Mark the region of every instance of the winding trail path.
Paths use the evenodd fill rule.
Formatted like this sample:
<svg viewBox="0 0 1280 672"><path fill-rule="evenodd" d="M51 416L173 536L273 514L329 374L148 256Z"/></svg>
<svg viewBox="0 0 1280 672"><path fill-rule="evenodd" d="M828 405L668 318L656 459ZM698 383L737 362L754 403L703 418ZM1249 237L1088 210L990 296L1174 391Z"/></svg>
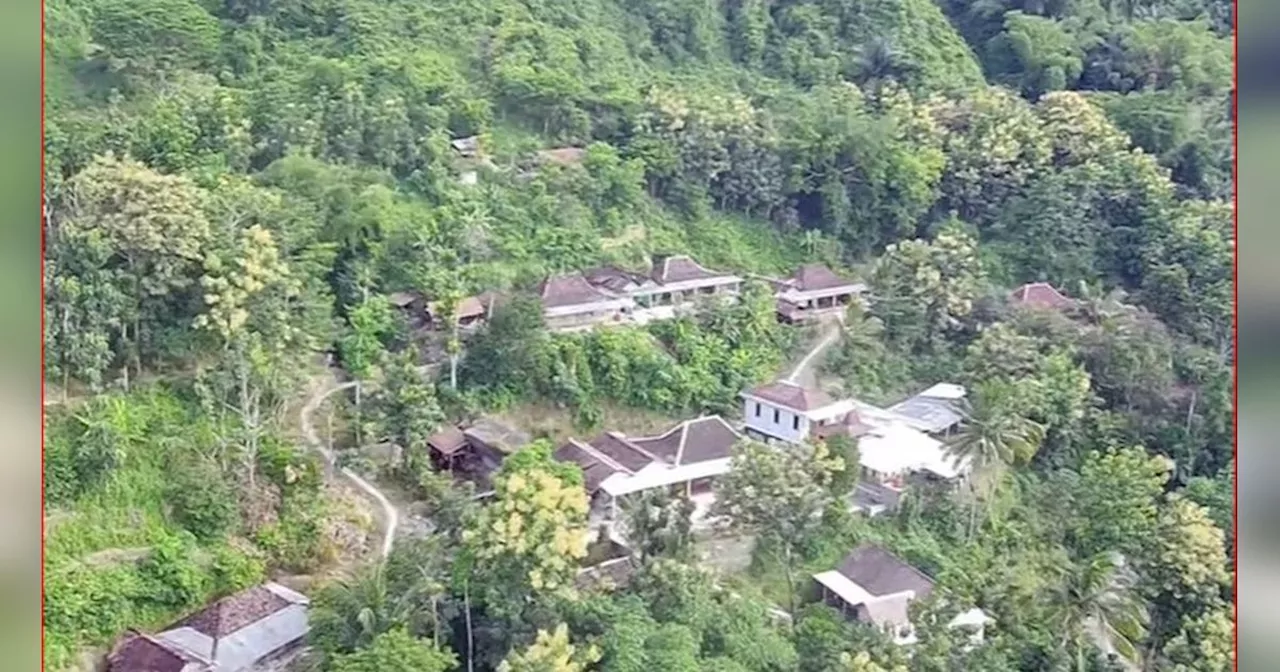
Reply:
<svg viewBox="0 0 1280 672"><path fill-rule="evenodd" d="M312 420L315 412L328 397L338 392L363 385L359 380L337 384L330 375L326 375L319 383L313 382L313 390L310 397L300 411L300 425L305 439L309 447L320 453L331 468L336 467L335 455L328 449L320 438ZM338 471L364 493L377 502L383 512L384 534L380 554L383 559L388 556L393 546L400 518L399 512L382 491L349 469L343 468ZM363 388L367 389L371 385L365 384Z"/></svg>
<svg viewBox="0 0 1280 672"><path fill-rule="evenodd" d="M796 366L784 380L789 383L809 387L817 387L817 379L816 370L819 358L828 348L839 340L843 331L843 315L824 325L824 335Z"/></svg>

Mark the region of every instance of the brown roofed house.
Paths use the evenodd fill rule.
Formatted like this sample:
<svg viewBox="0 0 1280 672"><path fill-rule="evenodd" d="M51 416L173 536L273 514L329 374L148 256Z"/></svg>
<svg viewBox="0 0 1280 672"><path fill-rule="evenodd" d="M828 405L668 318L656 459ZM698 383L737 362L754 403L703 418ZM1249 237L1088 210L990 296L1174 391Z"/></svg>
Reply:
<svg viewBox="0 0 1280 672"><path fill-rule="evenodd" d="M866 286L840 276L822 264L807 264L800 267L790 278L773 282L776 292L778 317L782 320L791 323L803 321L820 315L840 312L866 290Z"/></svg>
<svg viewBox="0 0 1280 672"><path fill-rule="evenodd" d="M632 299L593 285L580 273L550 277L540 285L539 294L547 327L554 330L566 330L588 327L598 324L622 321L635 305Z"/></svg>
<svg viewBox="0 0 1280 672"><path fill-rule="evenodd" d="M934 582L925 574L881 547L869 543L857 548L843 560L837 569L816 574L814 578L820 587L825 602L857 620L875 625L890 633L898 643L905 643L915 640L908 612L911 601L927 597L934 590Z"/></svg>
<svg viewBox="0 0 1280 672"><path fill-rule="evenodd" d="M154 635L131 633L107 656L107 672L245 672L268 661L280 659L297 650L304 642L309 629L307 612L309 603L306 597L278 584L266 583L223 598Z"/></svg>
<svg viewBox="0 0 1280 672"><path fill-rule="evenodd" d="M633 438L631 442L674 466L678 466L731 457L733 447L743 436L720 416L705 416L682 422L663 434L653 437Z"/></svg>
<svg viewBox="0 0 1280 672"><path fill-rule="evenodd" d="M1013 291L1010 295L1011 302L1019 305L1038 308L1057 310L1069 308L1075 305L1075 301L1064 295L1052 285L1043 282L1027 283Z"/></svg>

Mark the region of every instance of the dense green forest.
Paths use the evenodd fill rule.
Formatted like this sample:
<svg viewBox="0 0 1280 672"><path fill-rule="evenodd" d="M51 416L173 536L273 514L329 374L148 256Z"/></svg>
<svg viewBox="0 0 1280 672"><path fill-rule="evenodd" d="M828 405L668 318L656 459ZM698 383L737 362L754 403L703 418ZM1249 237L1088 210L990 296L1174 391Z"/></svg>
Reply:
<svg viewBox="0 0 1280 672"><path fill-rule="evenodd" d="M78 669L128 627L159 628L217 596L277 575L343 573L312 594L315 659L324 671L894 672L1112 670L1091 632L1104 631L1121 655L1156 671L1221 672L1232 668L1233 329L1232 4L1224 0L46 0L46 405L46 652L49 669ZM958 446L980 465L973 493L915 492L897 515L865 519L843 510L856 447L781 463L747 445L734 460L758 481L725 484L725 510L757 510L735 523L760 539L749 571L716 579L698 566L679 506L651 503L634 582L613 593L569 589L587 524L579 471L553 462L542 440L505 461L494 501L480 506L416 463L392 474L433 505L439 530L353 568L340 531L355 512L332 492L323 462L299 443L296 413L332 353L349 376L382 384L343 421L343 441L417 446L446 422L536 401L561 408L582 431L601 428L605 407L628 407L680 420L708 411L734 416L740 390L773 377L811 335L776 323L768 292L750 287L741 303L679 320L571 335L547 333L531 288L548 275L608 263L638 269L654 254L689 253L711 268L778 276L813 260L859 276L870 285L870 308L852 311L822 372L850 393L880 404L944 379L969 387L974 408ZM850 624L782 579L821 570L865 539L883 544L932 574L947 590L919 611L934 626L964 600L994 616L985 645L969 650L946 627L924 627L910 658L876 630ZM509 295L479 332L447 338L448 366L425 376L389 294L412 289L447 305L484 290ZM1051 282L1079 301L1061 313L1011 310L1008 290L1030 280ZM579 165L540 164L537 151L570 146L588 150ZM488 158L461 161L449 142L475 134ZM769 506L733 507L770 491Z"/></svg>

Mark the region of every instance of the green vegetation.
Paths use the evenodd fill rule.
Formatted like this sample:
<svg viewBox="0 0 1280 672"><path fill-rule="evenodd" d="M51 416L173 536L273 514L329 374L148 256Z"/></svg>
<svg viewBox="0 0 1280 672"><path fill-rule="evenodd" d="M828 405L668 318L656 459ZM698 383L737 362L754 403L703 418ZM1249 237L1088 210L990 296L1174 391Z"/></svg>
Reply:
<svg viewBox="0 0 1280 672"><path fill-rule="evenodd" d="M46 377L61 403L48 407L47 651L50 669L67 669L129 627L155 628L268 574L332 569L337 516L318 463L298 447L292 420L326 352L352 377L379 385L355 403L347 429L358 445L386 441L406 450L393 469L432 510L437 531L316 590L313 644L323 669L790 672L1109 669L1090 630L1157 670L1219 672L1230 668L1232 429L1231 5L1223 0L1063 1L965 0L493 0L48 0L47 7ZM708 267L754 274L786 274L805 261L861 271L872 302L852 312L822 373L864 400L886 404L943 379L971 389L970 420L953 445L979 464L979 478L958 493L915 489L897 514L867 520L846 511L858 446L835 443L803 460L744 446L720 500L733 528L760 537L752 570L719 583L693 564L688 501L651 501L629 511L643 558L629 587L612 593L570 591L588 534L579 473L552 462L545 442L515 453L497 477L497 498L482 506L430 469L417 448L446 421L524 403L566 410L580 429L599 428L605 408L625 407L679 419L706 412L734 415L740 390L776 375L804 335L776 323L769 291L754 287L741 303L643 327L548 335L532 290L545 276L608 263L637 270L655 253L690 253ZM942 596L921 605L915 655L809 601L805 579L866 539L880 542L937 578ZM465 296L492 290L505 295L486 327L437 333L439 374L423 374L418 340L389 298L411 289L450 315ZM1007 291L1031 280L1053 283L1076 301L1056 312L1012 308ZM986 645L970 650L942 624L964 602L993 615ZM536 152L568 145L586 150L581 162L545 162ZM483 157L460 157L450 141L476 135ZM793 609L791 626L774 623L771 605Z"/></svg>

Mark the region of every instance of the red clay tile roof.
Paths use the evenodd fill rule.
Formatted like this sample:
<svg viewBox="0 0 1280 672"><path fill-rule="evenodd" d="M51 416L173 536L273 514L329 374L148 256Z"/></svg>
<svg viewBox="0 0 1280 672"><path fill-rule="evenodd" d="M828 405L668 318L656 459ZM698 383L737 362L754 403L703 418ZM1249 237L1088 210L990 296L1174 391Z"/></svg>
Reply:
<svg viewBox="0 0 1280 672"><path fill-rule="evenodd" d="M1050 284L1041 282L1024 284L1011 294L1011 300L1023 304L1037 307L1058 309L1073 306L1075 301L1065 296Z"/></svg>
<svg viewBox="0 0 1280 672"><path fill-rule="evenodd" d="M572 274L549 278L543 282L540 288L540 296L544 307L555 307L584 304L610 300L614 297L601 290L594 287L580 274Z"/></svg>
<svg viewBox="0 0 1280 672"><path fill-rule="evenodd" d="M466 446L467 440L463 432L456 427L449 427L433 435L427 440L427 444L441 454L445 456L453 455Z"/></svg>
<svg viewBox="0 0 1280 672"><path fill-rule="evenodd" d="M730 457L734 444L742 438L740 433L718 416L707 416L680 423L663 434L653 437L633 438L632 443L676 466L691 464Z"/></svg>
<svg viewBox="0 0 1280 672"><path fill-rule="evenodd" d="M826 406L833 403L832 399L822 391L810 389L783 381L779 381L753 389L748 392L750 396L759 398L787 409L805 412Z"/></svg>
<svg viewBox="0 0 1280 672"><path fill-rule="evenodd" d="M800 267L792 277L794 287L801 292L820 290L851 285L852 281L840 277L827 267L820 264L808 264Z"/></svg>
<svg viewBox="0 0 1280 672"><path fill-rule="evenodd" d="M208 607L177 622L167 629L189 627L212 638L224 637L266 617L289 607L291 603L264 586L256 586L223 598Z"/></svg>
<svg viewBox="0 0 1280 672"><path fill-rule="evenodd" d="M202 661L177 647L166 643L146 634L131 632L119 643L107 657L107 672L179 672L189 663Z"/></svg>
<svg viewBox="0 0 1280 672"><path fill-rule="evenodd" d="M656 282L664 284L692 280L722 277L724 274L704 268L690 257L685 255L659 255L654 257L651 276Z"/></svg>

